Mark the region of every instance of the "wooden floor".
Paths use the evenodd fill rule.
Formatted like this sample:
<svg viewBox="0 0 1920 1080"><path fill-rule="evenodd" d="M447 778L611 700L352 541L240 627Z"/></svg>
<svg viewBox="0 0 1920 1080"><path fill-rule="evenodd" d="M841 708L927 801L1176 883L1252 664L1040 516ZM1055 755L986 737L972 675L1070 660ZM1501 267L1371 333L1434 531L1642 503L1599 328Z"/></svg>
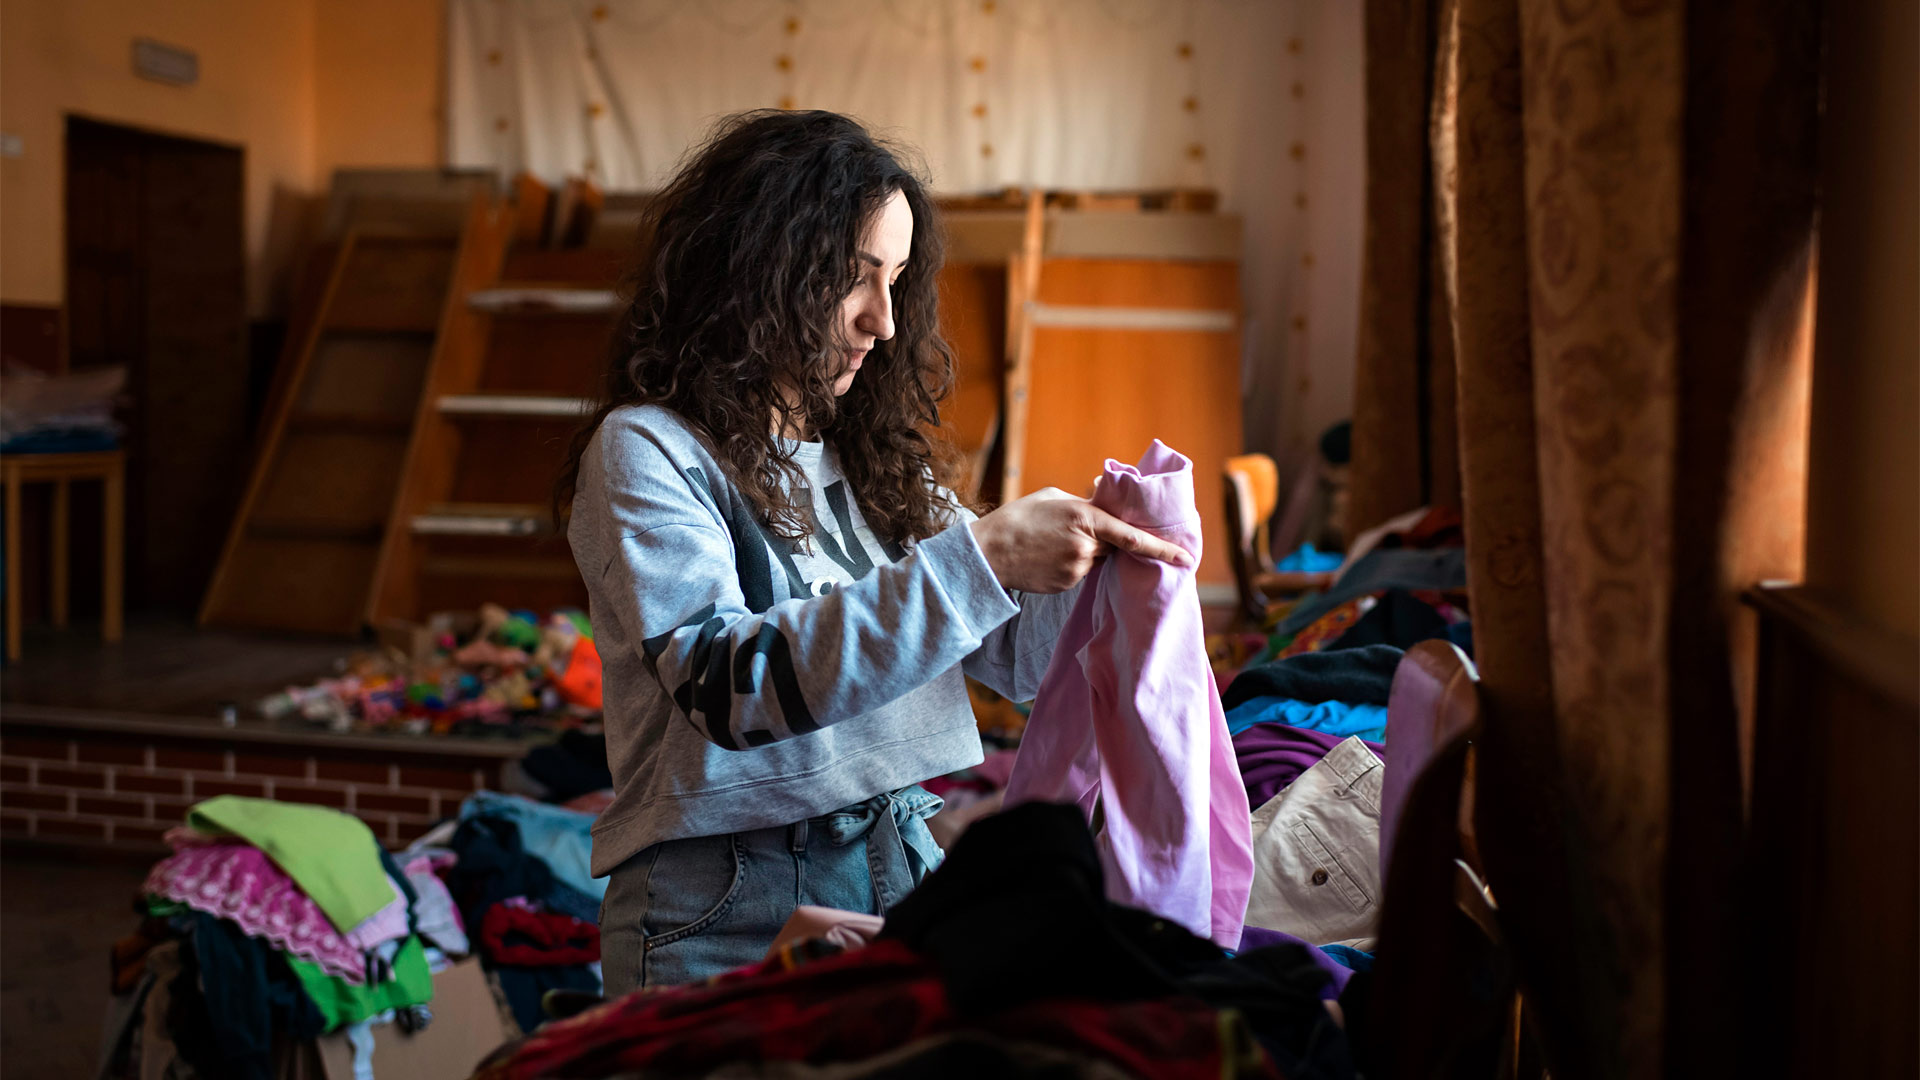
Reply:
<svg viewBox="0 0 1920 1080"><path fill-rule="evenodd" d="M122 641L103 644L94 626L78 625L62 630L30 626L25 634L23 658L0 671L0 706L27 704L150 715L215 718L224 704L236 704L242 717L252 716L256 701L291 684L307 684L334 671L334 664L357 646L349 639L290 636L226 630L201 630L185 619L129 618Z"/></svg>
<svg viewBox="0 0 1920 1080"><path fill-rule="evenodd" d="M112 941L133 931L139 922L133 906L151 860L74 859L69 853L9 851L0 863L0 1056L7 1080L73 1080L95 1074L109 998L108 957Z"/></svg>

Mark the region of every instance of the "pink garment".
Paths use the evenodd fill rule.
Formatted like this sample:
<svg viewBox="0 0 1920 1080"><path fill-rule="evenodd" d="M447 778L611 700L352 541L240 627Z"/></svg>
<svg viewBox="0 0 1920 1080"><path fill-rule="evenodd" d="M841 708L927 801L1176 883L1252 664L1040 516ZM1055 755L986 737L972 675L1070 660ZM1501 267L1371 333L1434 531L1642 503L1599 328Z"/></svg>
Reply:
<svg viewBox="0 0 1920 1080"><path fill-rule="evenodd" d="M146 881L144 891L237 923L248 935L264 939L282 951L316 963L324 971L353 983L366 982L366 959L336 929L315 903L259 849L243 843L188 844L153 867Z"/></svg>
<svg viewBox="0 0 1920 1080"><path fill-rule="evenodd" d="M851 950L865 947L875 939L883 928L884 920L881 916L810 905L800 905L783 926L766 953L765 959L774 959L783 948L816 938L822 938L843 949Z"/></svg>
<svg viewBox="0 0 1920 1080"><path fill-rule="evenodd" d="M373 951L386 942L404 938L409 935L408 905L403 894L389 876L388 881L394 897L380 909L349 930L343 937L350 946L367 951Z"/></svg>
<svg viewBox="0 0 1920 1080"><path fill-rule="evenodd" d="M1006 807L1034 800L1077 804L1092 821L1097 803L1104 823L1097 839L1110 900L1158 913L1229 949L1238 947L1253 874L1250 810L1208 658L1193 570L1116 552L1089 573L1039 689L1006 793ZM1156 440L1135 468L1109 459L1092 497L1095 506L1199 556L1202 544L1190 461Z"/></svg>

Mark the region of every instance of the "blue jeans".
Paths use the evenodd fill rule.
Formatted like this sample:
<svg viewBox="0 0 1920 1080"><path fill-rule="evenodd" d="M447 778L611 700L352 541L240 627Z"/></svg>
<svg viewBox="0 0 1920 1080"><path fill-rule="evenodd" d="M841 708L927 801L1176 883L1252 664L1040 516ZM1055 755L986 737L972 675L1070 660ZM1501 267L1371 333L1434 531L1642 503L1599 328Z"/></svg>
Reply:
<svg viewBox="0 0 1920 1080"><path fill-rule="evenodd" d="M882 915L940 863L943 854L924 823L943 801L915 785L795 824L722 835L664 841L641 851L612 871L601 911L601 951L606 993L610 999L641 987L693 982L760 960L795 908L806 904Z"/></svg>

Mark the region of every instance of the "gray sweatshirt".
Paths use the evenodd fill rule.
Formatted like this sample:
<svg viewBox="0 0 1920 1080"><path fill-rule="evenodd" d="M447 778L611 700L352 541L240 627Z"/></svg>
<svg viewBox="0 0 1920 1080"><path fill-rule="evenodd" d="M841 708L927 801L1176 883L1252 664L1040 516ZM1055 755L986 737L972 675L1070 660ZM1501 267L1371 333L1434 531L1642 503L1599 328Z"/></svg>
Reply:
<svg viewBox="0 0 1920 1080"><path fill-rule="evenodd" d="M831 447L799 443L795 455L813 491L813 535L803 544L781 540L764 529L703 443L677 414L658 405L617 408L604 420L582 458L567 539L590 594L590 615L603 665L605 727L616 796L593 827L592 872L602 876L654 842L789 824L979 762L983 757L962 671L1015 701L1033 697L1076 593L1027 596L1000 587L960 511L955 525L907 549L875 538L851 497Z"/></svg>

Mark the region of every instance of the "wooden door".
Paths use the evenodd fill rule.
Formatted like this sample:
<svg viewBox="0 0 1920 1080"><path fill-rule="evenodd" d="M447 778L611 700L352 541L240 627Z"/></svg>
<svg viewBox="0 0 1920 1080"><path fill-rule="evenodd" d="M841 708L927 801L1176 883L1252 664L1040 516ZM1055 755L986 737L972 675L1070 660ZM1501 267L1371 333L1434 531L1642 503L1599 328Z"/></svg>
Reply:
<svg viewBox="0 0 1920 1080"><path fill-rule="evenodd" d="M127 449L128 607L191 614L205 589L242 485L249 436L243 226L244 157L242 149L69 117L67 144L67 297L73 367L128 366ZM76 529L76 543L91 534Z"/></svg>

